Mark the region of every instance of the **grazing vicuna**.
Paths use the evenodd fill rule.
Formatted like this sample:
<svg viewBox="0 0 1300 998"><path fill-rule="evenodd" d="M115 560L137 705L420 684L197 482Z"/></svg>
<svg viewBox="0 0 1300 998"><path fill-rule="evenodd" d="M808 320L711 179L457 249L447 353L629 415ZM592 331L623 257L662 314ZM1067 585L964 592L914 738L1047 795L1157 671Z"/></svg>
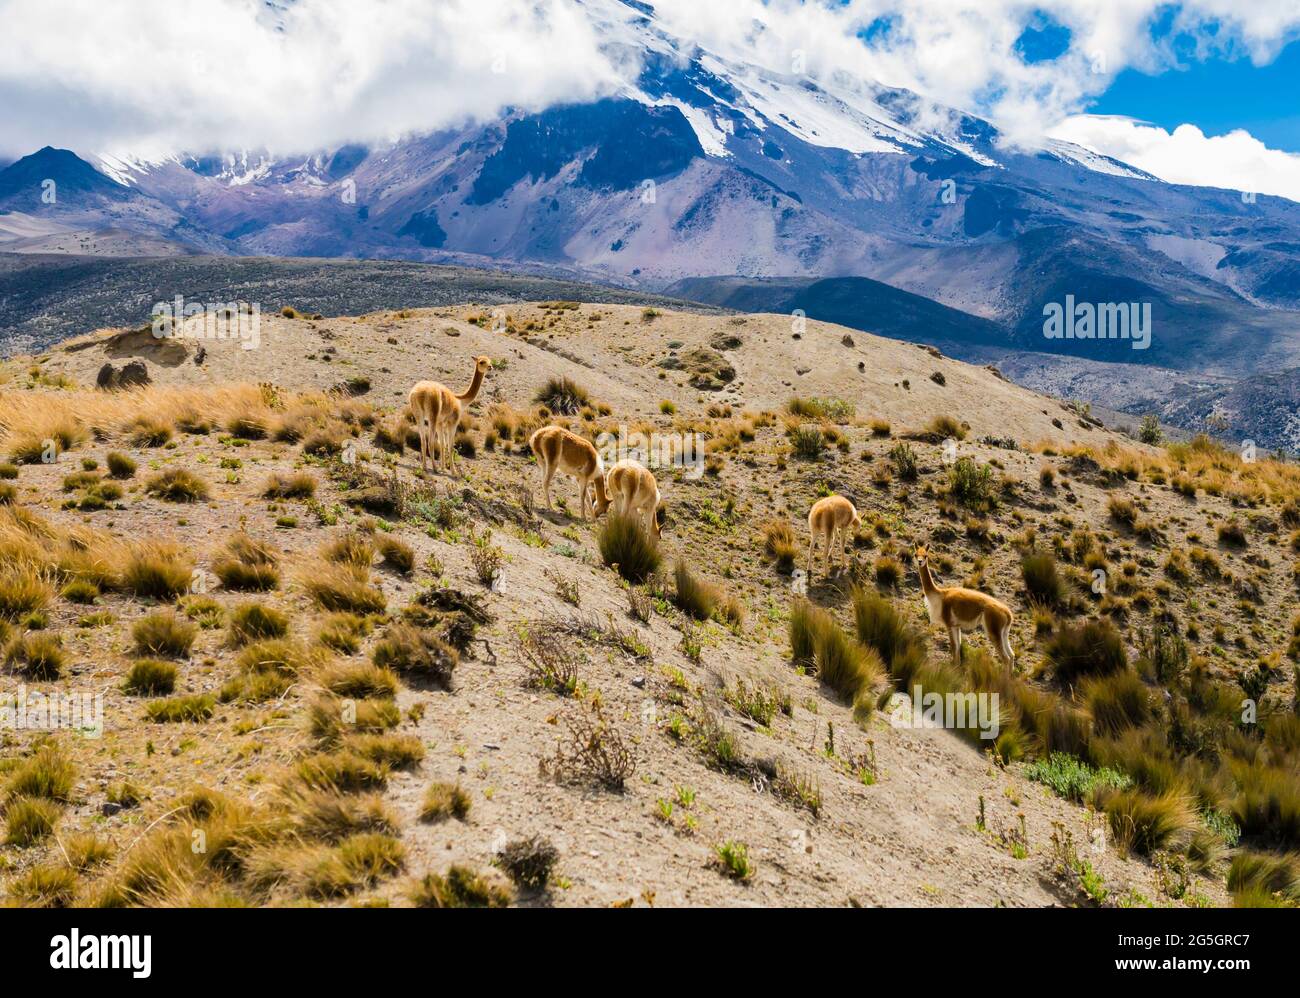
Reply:
<svg viewBox="0 0 1300 998"><path fill-rule="evenodd" d="M656 538L661 536L661 525L659 519L661 496L654 474L640 463L631 459L623 459L616 463L605 476L605 499L597 499L594 506L594 515L599 518L612 504L615 516L631 512L643 521L646 530L653 533Z"/></svg>
<svg viewBox="0 0 1300 998"><path fill-rule="evenodd" d="M825 549L825 571L830 574L831 549L837 531L839 532L840 554L837 564L843 566L847 539L851 528L859 526L861 519L854 505L843 496L833 495L819 500L813 505L808 518L810 541L807 563L807 572L811 578L813 554L817 540L822 539Z"/></svg>
<svg viewBox="0 0 1300 998"><path fill-rule="evenodd" d="M457 395L441 383L430 381L419 381L410 391L409 402L416 424L420 441L422 474L431 463L436 471L449 466L452 471L456 471L457 457L454 445L455 436L464 407L472 403L481 390L485 375L493 366L488 356L480 356L475 359L475 369L471 383L464 393Z"/></svg>
<svg viewBox="0 0 1300 998"><path fill-rule="evenodd" d="M549 425L534 432L529 440L530 449L536 457L543 479L543 490L548 509L553 509L550 492L551 481L558 470L576 478L581 486L580 503L583 520L587 519L588 505L587 495L589 487L595 487L595 505L609 505L605 488L604 464L594 445L584 438L560 426Z"/></svg>
<svg viewBox="0 0 1300 998"><path fill-rule="evenodd" d="M921 583L928 613L932 624L942 626L948 630L954 663L960 666L961 654L962 632L983 628L998 655L1008 668L1014 670L1015 658L1010 641L1010 631L1014 616L1008 606L995 598L976 590L960 587L940 587L935 582L928 566L928 548L918 547L916 554Z"/></svg>

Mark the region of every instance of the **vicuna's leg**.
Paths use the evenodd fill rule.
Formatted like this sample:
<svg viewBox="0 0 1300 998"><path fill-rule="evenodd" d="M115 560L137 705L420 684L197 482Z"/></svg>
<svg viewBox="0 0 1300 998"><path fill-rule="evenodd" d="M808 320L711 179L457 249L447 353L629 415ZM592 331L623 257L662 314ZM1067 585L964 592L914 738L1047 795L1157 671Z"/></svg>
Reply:
<svg viewBox="0 0 1300 998"><path fill-rule="evenodd" d="M421 468L421 474L424 474L427 468L427 435L424 423L423 418L417 416L417 431L419 439Z"/></svg>
<svg viewBox="0 0 1300 998"><path fill-rule="evenodd" d="M812 565L815 547L816 535L816 531L810 528L810 541L806 565L806 571L810 579L812 574Z"/></svg>
<svg viewBox="0 0 1300 998"><path fill-rule="evenodd" d="M834 526L832 526L824 532L823 539L824 549L825 574L829 576L831 572L831 549L834 539Z"/></svg>
<svg viewBox="0 0 1300 998"><path fill-rule="evenodd" d="M553 511L553 507L551 497L551 484L554 473L554 467L543 459L540 466L543 476L543 488L547 509Z"/></svg>
<svg viewBox="0 0 1300 998"><path fill-rule="evenodd" d="M844 527L840 529L840 566L842 571L846 566L846 553L848 533L848 528Z"/></svg>
<svg viewBox="0 0 1300 998"><path fill-rule="evenodd" d="M960 667L961 662L961 646L962 640L960 627L952 626L949 629L949 634L954 666Z"/></svg>
<svg viewBox="0 0 1300 998"><path fill-rule="evenodd" d="M588 520L588 503L587 498L589 486L592 483L590 478L584 477L579 479L580 489L579 502L583 521Z"/></svg>
<svg viewBox="0 0 1300 998"><path fill-rule="evenodd" d="M985 629L996 652L1008 669L1014 670L1014 654L1011 648L1009 634L1010 627L999 623L991 624L986 620Z"/></svg>

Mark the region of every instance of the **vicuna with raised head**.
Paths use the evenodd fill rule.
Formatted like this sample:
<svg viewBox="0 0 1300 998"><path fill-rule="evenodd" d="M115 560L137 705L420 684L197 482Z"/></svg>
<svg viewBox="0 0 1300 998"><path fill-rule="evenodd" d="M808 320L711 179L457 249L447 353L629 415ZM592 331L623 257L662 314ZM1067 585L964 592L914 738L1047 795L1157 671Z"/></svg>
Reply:
<svg viewBox="0 0 1300 998"><path fill-rule="evenodd" d="M471 383L464 393L456 394L440 383L431 381L420 381L410 390L409 403L415 419L420 441L422 474L431 463L437 471L446 468L456 471L457 461L454 440L464 407L472 403L481 390L485 376L493 364L488 356L480 356L475 359L475 369Z"/></svg>
<svg viewBox="0 0 1300 998"><path fill-rule="evenodd" d="M946 628L949 635L954 664L960 665L962 633L982 628L988 636L997 654L1008 668L1014 669L1015 656L1010 641L1010 631L1014 615L1007 605L993 597L973 589L958 587L942 587L935 584L928 562L928 549L923 546L917 549L916 555L923 594L931 623Z"/></svg>

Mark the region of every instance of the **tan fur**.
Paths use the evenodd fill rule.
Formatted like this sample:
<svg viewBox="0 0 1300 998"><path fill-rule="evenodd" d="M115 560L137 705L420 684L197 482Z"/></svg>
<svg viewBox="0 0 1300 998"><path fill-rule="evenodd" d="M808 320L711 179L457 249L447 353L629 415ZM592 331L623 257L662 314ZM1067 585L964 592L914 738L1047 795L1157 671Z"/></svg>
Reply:
<svg viewBox="0 0 1300 998"><path fill-rule="evenodd" d="M812 561L816 542L820 537L825 549L825 572L830 575L831 549L838 530L840 553L837 564L844 565L847 540L850 529L860 525L861 519L854 505L847 499L836 494L819 500L812 506L808 520L810 540L807 562L807 573L812 576Z"/></svg>
<svg viewBox="0 0 1300 998"><path fill-rule="evenodd" d="M485 375L493 366L488 356L480 356L475 359L475 371L470 385L464 393L457 395L441 383L430 381L419 381L410 391L409 402L419 432L421 452L421 472L425 472L431 463L436 471L448 466L453 473L457 466L457 456L454 445L455 436L464 408L474 401L481 389Z"/></svg>
<svg viewBox="0 0 1300 998"><path fill-rule="evenodd" d="M960 652L963 632L983 628L995 651L1008 668L1014 669L1015 655L1010 643L1010 630L1014 617L1009 607L999 600L979 591L961 587L940 587L935 583L928 564L928 549L920 546L916 553L923 594L932 624L943 626L948 630L954 663L960 666Z"/></svg>
<svg viewBox="0 0 1300 998"><path fill-rule="evenodd" d="M559 426L549 425L534 432L529 440L529 446L536 458L543 477L543 487L547 509L553 509L550 492L551 481L558 470L574 476L581 486L580 503L583 520L587 519L588 505L587 494L589 487L594 487L595 495L594 505L608 505L603 463L594 445L586 439Z"/></svg>
<svg viewBox="0 0 1300 998"><path fill-rule="evenodd" d="M596 517L603 515L612 503L615 515L631 512L644 522L647 531L652 531L656 537L662 536L658 513L661 503L661 496L654 473L633 459L624 459L616 463L605 476L606 499L596 501L594 511Z"/></svg>

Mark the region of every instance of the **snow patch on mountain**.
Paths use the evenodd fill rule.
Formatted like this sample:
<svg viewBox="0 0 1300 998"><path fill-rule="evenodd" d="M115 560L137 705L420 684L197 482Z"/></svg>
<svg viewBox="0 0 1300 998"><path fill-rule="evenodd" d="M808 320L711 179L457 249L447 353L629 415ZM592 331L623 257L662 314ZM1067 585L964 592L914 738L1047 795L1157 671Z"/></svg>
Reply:
<svg viewBox="0 0 1300 998"><path fill-rule="evenodd" d="M1058 157L1074 165L1080 166L1093 172L1119 177L1160 182L1157 177L1124 163L1076 144L1056 139L1048 139L1046 145L1048 150Z"/></svg>

